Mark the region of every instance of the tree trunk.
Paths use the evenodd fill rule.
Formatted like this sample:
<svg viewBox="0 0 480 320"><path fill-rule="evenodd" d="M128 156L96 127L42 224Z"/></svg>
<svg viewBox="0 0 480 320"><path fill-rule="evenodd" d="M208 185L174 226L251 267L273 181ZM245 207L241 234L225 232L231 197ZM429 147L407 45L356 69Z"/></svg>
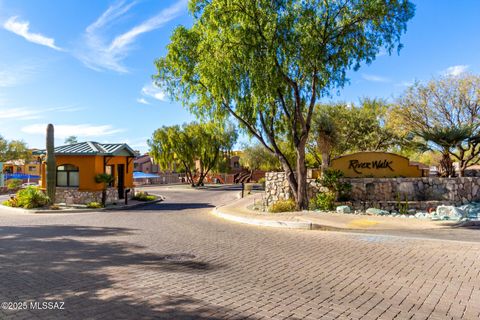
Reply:
<svg viewBox="0 0 480 320"><path fill-rule="evenodd" d="M301 210L308 209L308 204L307 181L307 170L305 160L305 151L306 139L302 139L296 148L297 150L297 178L296 176L297 184L297 188L296 192L297 194L296 209Z"/></svg>
<svg viewBox="0 0 480 320"><path fill-rule="evenodd" d="M329 161L329 152L326 150L322 150L322 161L321 170L323 174L328 168L330 164Z"/></svg>
<svg viewBox="0 0 480 320"><path fill-rule="evenodd" d="M442 158L440 162L440 173L442 177L454 177L455 175L455 169L454 169L452 161L449 154L444 152L442 155Z"/></svg>

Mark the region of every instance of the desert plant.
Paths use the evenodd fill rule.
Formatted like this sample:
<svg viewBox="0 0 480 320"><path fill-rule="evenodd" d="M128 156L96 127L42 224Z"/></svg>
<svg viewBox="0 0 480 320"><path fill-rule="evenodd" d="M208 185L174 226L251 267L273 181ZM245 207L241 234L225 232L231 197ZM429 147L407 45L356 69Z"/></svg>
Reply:
<svg viewBox="0 0 480 320"><path fill-rule="evenodd" d="M328 169L323 172L321 176L316 181L322 186L328 189L329 192L333 193L334 197L343 200L348 199L349 194L353 186L348 182L344 182L340 180L345 175L340 170L336 170Z"/></svg>
<svg viewBox="0 0 480 320"><path fill-rule="evenodd" d="M89 208L101 208L103 207L101 203L93 201L94 202L90 202L86 204L86 207Z"/></svg>
<svg viewBox="0 0 480 320"><path fill-rule="evenodd" d="M8 179L6 183L8 189L10 190L14 189L18 189L22 184L23 181L20 179Z"/></svg>
<svg viewBox="0 0 480 320"><path fill-rule="evenodd" d="M276 202L269 207L269 212L274 213L286 212L290 212L295 211L296 204L294 200L293 199L290 199L286 200L280 200Z"/></svg>
<svg viewBox="0 0 480 320"><path fill-rule="evenodd" d="M149 195L148 193L144 192L137 192L133 198L133 199L139 201L152 201L156 199L157 198L153 195Z"/></svg>
<svg viewBox="0 0 480 320"><path fill-rule="evenodd" d="M107 193L107 187L114 179L112 175L104 173L100 174L97 174L95 177L95 182L98 183L103 183L102 193L102 197L101 202L103 207L105 207L106 203Z"/></svg>
<svg viewBox="0 0 480 320"><path fill-rule="evenodd" d="M336 196L333 192L319 192L314 198L310 199L310 209L313 210L333 210L335 206L335 202Z"/></svg>
<svg viewBox="0 0 480 320"><path fill-rule="evenodd" d="M49 200L45 193L37 187L29 186L29 187L19 190L14 197L2 203L7 206L14 207L20 207L28 209L37 208L42 207L48 204Z"/></svg>
<svg viewBox="0 0 480 320"><path fill-rule="evenodd" d="M56 183L56 163L54 151L54 128L52 124L48 124L47 128L46 141L46 151L47 149L46 158L46 187L47 193L50 203L55 203Z"/></svg>

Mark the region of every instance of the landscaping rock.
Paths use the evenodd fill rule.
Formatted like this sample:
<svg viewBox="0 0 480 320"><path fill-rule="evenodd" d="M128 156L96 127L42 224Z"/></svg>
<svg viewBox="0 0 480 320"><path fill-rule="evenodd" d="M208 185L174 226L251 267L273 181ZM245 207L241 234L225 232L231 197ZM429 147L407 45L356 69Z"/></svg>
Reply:
<svg viewBox="0 0 480 320"><path fill-rule="evenodd" d="M388 211L375 208L368 208L366 211L367 214L378 215L388 215L389 213Z"/></svg>
<svg viewBox="0 0 480 320"><path fill-rule="evenodd" d="M336 208L336 212L339 213L344 213L348 214L351 213L351 208L348 206L342 205L344 206L337 206Z"/></svg>
<svg viewBox="0 0 480 320"><path fill-rule="evenodd" d="M444 220L458 220L462 218L465 214L465 212L459 208L452 206L446 206L440 205L442 206L438 206L436 211L436 215L440 217Z"/></svg>

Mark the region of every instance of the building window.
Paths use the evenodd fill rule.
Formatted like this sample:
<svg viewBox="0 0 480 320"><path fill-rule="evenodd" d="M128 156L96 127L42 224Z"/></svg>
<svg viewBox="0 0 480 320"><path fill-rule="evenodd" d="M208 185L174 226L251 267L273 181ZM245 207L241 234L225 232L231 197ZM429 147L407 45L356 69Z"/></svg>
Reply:
<svg viewBox="0 0 480 320"><path fill-rule="evenodd" d="M28 168L29 172L33 172L36 171L37 167L35 166L29 166Z"/></svg>
<svg viewBox="0 0 480 320"><path fill-rule="evenodd" d="M73 165L67 164L66 165L62 165L57 167L57 186L64 187L78 187L79 185L79 168Z"/></svg>
<svg viewBox="0 0 480 320"><path fill-rule="evenodd" d="M114 165L108 165L106 166L105 167L105 173L112 176L113 178L114 176ZM115 186L114 185L114 180L111 181L113 182L110 182L108 186L111 187Z"/></svg>

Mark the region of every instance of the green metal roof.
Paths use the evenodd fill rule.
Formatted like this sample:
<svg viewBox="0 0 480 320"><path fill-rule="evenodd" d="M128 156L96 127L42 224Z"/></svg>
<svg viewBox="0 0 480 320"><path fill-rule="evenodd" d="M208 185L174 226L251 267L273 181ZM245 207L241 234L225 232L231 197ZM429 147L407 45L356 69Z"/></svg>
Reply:
<svg viewBox="0 0 480 320"><path fill-rule="evenodd" d="M105 155L110 156L119 155L123 155L126 153L130 156L135 156L134 151L126 144L104 144L96 142L90 141L55 147L55 155ZM33 154L45 154L47 150L39 150Z"/></svg>

